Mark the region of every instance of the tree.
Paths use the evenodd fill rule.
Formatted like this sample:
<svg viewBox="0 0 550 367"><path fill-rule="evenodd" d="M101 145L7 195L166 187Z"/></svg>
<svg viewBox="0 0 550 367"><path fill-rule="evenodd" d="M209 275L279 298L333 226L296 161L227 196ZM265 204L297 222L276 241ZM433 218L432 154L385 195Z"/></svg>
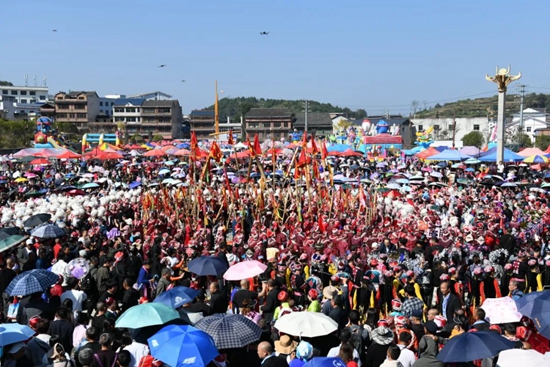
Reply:
<svg viewBox="0 0 550 367"><path fill-rule="evenodd" d="M153 135L152 140L154 142L158 142L163 140L164 139L162 135L158 134L154 134L156 135Z"/></svg>
<svg viewBox="0 0 550 367"><path fill-rule="evenodd" d="M531 138L526 134L522 133L520 133L516 135L515 139L515 143L519 145L520 149L521 147L525 148L529 148L533 146Z"/></svg>
<svg viewBox="0 0 550 367"><path fill-rule="evenodd" d="M416 100L413 100L411 103L411 109L410 107L411 113L411 115L414 116L418 110L420 105L420 102Z"/></svg>
<svg viewBox="0 0 550 367"><path fill-rule="evenodd" d="M442 107L439 103L435 103L437 104L433 107L436 108L441 108Z"/></svg>
<svg viewBox="0 0 550 367"><path fill-rule="evenodd" d="M136 133L129 138L131 139L129 139L132 144L140 144L144 143L144 140L142 136L137 133Z"/></svg>
<svg viewBox="0 0 550 367"><path fill-rule="evenodd" d="M548 135L537 135L535 139L535 147L540 149L544 151L545 150L550 146L550 136Z"/></svg>
<svg viewBox="0 0 550 367"><path fill-rule="evenodd" d="M344 119L340 119L340 120L336 125L338 132L343 132L347 130L352 124L349 120Z"/></svg>
<svg viewBox="0 0 550 367"><path fill-rule="evenodd" d="M13 86L13 83L6 81L4 81L0 80L0 86Z"/></svg>
<svg viewBox="0 0 550 367"><path fill-rule="evenodd" d="M368 115L365 109L357 109L354 114L356 119L363 119L367 117Z"/></svg>
<svg viewBox="0 0 550 367"><path fill-rule="evenodd" d="M478 147L478 148L482 146L484 142L484 138L482 134L478 131L471 131L471 132L463 136L462 141L464 146L473 146Z"/></svg>

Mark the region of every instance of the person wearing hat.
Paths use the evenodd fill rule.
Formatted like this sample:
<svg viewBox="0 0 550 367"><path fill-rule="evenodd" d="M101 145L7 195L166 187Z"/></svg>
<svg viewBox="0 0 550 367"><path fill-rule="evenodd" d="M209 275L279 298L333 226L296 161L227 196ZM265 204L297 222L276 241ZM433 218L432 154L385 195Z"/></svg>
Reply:
<svg viewBox="0 0 550 367"><path fill-rule="evenodd" d="M278 300L280 304L275 310L274 317L273 315L273 320L276 320L282 316L286 314L294 312L293 311L291 304L290 306L290 301L295 302L292 300L290 300L290 297L287 291L283 290L281 290L278 295Z"/></svg>
<svg viewBox="0 0 550 367"><path fill-rule="evenodd" d="M40 365L45 355L50 348L49 342L51 337L48 333L50 325L49 320L45 319L35 316L29 322L30 327L37 333L27 344L28 354L32 360L33 364L36 366Z"/></svg>
<svg viewBox="0 0 550 367"><path fill-rule="evenodd" d="M310 312L321 312L321 305L318 299L319 297L317 290L311 288L308 292L308 301L310 302L307 311Z"/></svg>
<svg viewBox="0 0 550 367"><path fill-rule="evenodd" d="M14 344L5 346L3 349L4 354L1 359L1 365L9 367L34 367L36 366L32 361L26 354L27 350L26 346L23 342L19 342Z"/></svg>
<svg viewBox="0 0 550 367"><path fill-rule="evenodd" d="M257 325L261 318L261 314L253 310L257 304L257 300L253 299L246 299L241 302L240 313L241 315L246 317L256 323Z"/></svg>
<svg viewBox="0 0 550 367"><path fill-rule="evenodd" d="M295 353L295 350L299 342L294 341L290 336L286 335L282 335L279 340L275 341L274 343L277 356L286 358L287 363L292 359L291 354Z"/></svg>
<svg viewBox="0 0 550 367"><path fill-rule="evenodd" d="M378 367L383 363L386 357L387 351L389 347L394 341L394 335L390 328L387 320L382 319L378 321L376 328L372 330L371 335L372 344L368 347L365 361L367 366Z"/></svg>
<svg viewBox="0 0 550 367"><path fill-rule="evenodd" d="M289 367L301 367L307 363L311 359L313 355L313 348L311 344L307 342L302 340L297 346L294 353L290 355L292 358L289 363Z"/></svg>

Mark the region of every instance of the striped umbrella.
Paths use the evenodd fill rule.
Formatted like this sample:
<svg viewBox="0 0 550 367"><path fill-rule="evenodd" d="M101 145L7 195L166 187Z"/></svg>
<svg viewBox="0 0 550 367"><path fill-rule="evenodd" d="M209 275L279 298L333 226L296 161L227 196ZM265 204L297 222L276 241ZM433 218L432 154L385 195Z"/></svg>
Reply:
<svg viewBox="0 0 550 367"><path fill-rule="evenodd" d="M538 155L532 155L534 156L530 156L524 159L523 162L528 163L548 163L548 158L544 156Z"/></svg>
<svg viewBox="0 0 550 367"><path fill-rule="evenodd" d="M11 296L25 296L36 293L41 293L56 283L59 279L58 275L46 270L40 269L32 269L34 270L27 271L20 274L13 279L4 292Z"/></svg>
<svg viewBox="0 0 550 367"><path fill-rule="evenodd" d="M31 233L32 236L39 238L57 238L66 235L66 232L61 228L55 225L51 224L44 224L34 229Z"/></svg>
<svg viewBox="0 0 550 367"><path fill-rule="evenodd" d="M224 349L241 348L259 340L261 336L262 330L256 323L242 315L218 314L206 317L198 321L195 325L196 328L204 331L214 339L215 344L218 349Z"/></svg>

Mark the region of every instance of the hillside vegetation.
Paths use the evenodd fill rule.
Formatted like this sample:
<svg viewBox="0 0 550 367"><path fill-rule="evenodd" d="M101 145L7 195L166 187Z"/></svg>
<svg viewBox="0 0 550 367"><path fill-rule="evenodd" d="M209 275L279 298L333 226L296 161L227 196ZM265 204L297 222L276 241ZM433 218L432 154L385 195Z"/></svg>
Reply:
<svg viewBox="0 0 550 367"><path fill-rule="evenodd" d="M437 104L430 108L415 112L415 118L444 118L453 117L453 113L458 117L485 117L489 116L496 117L498 106L498 96L496 95L490 97L460 100L443 104L444 105ZM525 95L524 102L524 108L546 108L550 110L550 94L543 94L531 93ZM506 98L506 116L519 112L520 108L520 96L508 94Z"/></svg>

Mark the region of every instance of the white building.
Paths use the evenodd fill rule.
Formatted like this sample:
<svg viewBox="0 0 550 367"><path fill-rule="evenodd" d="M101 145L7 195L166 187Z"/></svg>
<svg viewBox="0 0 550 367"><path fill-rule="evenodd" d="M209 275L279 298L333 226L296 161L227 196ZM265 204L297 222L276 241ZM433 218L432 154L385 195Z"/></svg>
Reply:
<svg viewBox="0 0 550 367"><path fill-rule="evenodd" d="M452 140L453 134L453 118L427 118L423 119L413 119L411 120L417 132L424 131L432 127L434 127L432 135L433 140ZM456 118L455 142L461 141L465 135L473 131L479 131L484 137L486 143L489 138L495 123L490 121L487 117L480 117L478 118Z"/></svg>
<svg viewBox="0 0 550 367"><path fill-rule="evenodd" d="M11 96L15 98L17 104L22 104L45 103L48 99L48 87L26 86L0 86L0 94L4 96Z"/></svg>
<svg viewBox="0 0 550 367"><path fill-rule="evenodd" d="M172 96L167 94L160 91L154 91L156 92L144 93L142 94L128 95L127 98L134 99L157 100L171 100Z"/></svg>
<svg viewBox="0 0 550 367"><path fill-rule="evenodd" d="M530 137L531 141L534 142L536 137L536 131L538 130L547 129L550 125L548 121L549 115L545 109L528 108L523 110L523 123L521 124L521 114L519 113L513 114L512 118L512 122L507 126L507 129L513 129L517 132L521 125L522 126L523 133Z"/></svg>
<svg viewBox="0 0 550 367"><path fill-rule="evenodd" d="M99 107L100 111L99 113L100 115L108 117L110 120L113 116L113 107L118 99L121 98L116 95L107 95L104 97L100 97L99 100Z"/></svg>
<svg viewBox="0 0 550 367"><path fill-rule="evenodd" d="M2 95L0 93L0 118L2 119L9 120L14 119L14 118L16 111L15 102L15 98L10 96Z"/></svg>
<svg viewBox="0 0 550 367"><path fill-rule="evenodd" d="M131 98L122 98L114 101L113 112L113 122L117 123L121 122L130 125L138 125L142 123L142 116L141 118L142 110L142 105L145 99Z"/></svg>

